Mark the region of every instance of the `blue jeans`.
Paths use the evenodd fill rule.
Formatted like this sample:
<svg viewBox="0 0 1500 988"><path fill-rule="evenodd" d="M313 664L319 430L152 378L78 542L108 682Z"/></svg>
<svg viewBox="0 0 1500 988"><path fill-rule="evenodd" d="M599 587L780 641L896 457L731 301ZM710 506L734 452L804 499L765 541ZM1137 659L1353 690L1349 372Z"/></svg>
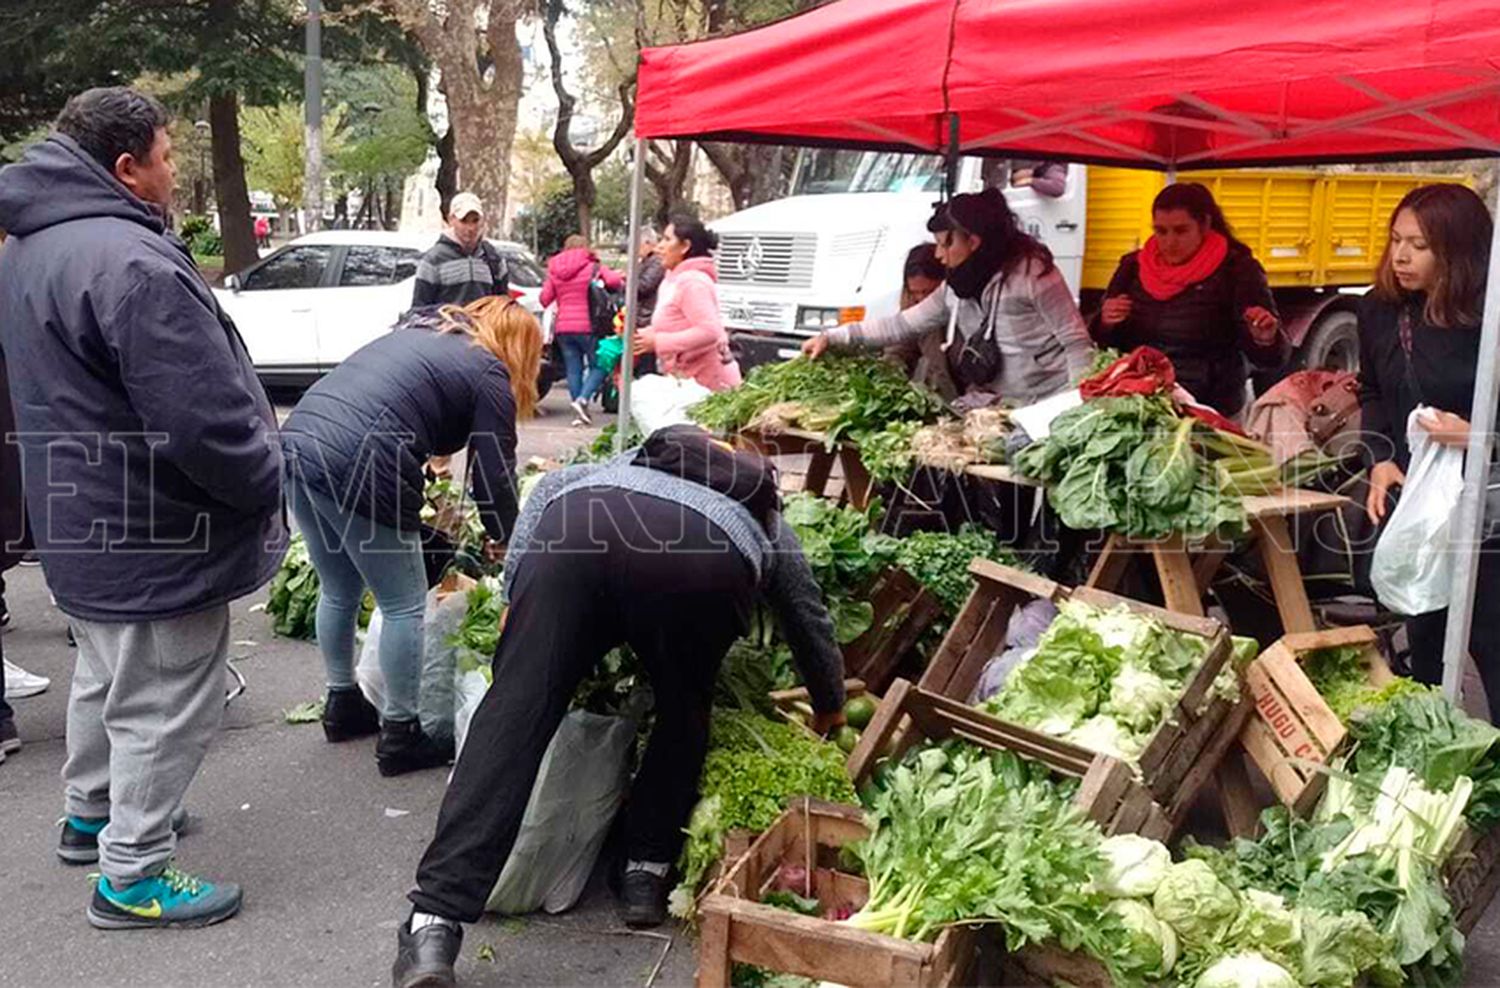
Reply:
<svg viewBox="0 0 1500 988"><path fill-rule="evenodd" d="M570 399L577 399L585 394L584 385L585 370L593 368L593 356L596 344L591 333L560 333L556 335L556 343L563 356Z"/></svg>
<svg viewBox="0 0 1500 988"><path fill-rule="evenodd" d="M403 533L340 507L335 500L306 487L298 477L287 483L292 511L320 580L321 592L316 614L317 637L329 688L355 687L354 658L357 623L365 587L372 591L383 618L378 650L380 666L386 685L383 719L410 720L418 717L418 700L425 643L424 625L427 579L418 533Z"/></svg>

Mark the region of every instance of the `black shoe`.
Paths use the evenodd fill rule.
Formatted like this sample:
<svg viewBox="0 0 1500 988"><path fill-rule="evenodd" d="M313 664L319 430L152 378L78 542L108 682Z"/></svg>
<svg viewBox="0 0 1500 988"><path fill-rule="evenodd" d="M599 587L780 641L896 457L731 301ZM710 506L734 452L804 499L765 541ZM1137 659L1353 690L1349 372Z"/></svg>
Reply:
<svg viewBox="0 0 1500 988"><path fill-rule="evenodd" d="M71 648L77 648L77 643L76 638L71 624L68 624L66 631L66 635L67 645Z"/></svg>
<svg viewBox="0 0 1500 988"><path fill-rule="evenodd" d="M335 743L379 733L380 721L378 712L357 687L329 688L321 721L327 741Z"/></svg>
<svg viewBox="0 0 1500 988"><path fill-rule="evenodd" d="M667 876L659 876L651 872L637 869L626 871L621 881L620 900L624 922L629 927L639 929L661 926L667 918L667 905L670 888Z"/></svg>
<svg viewBox="0 0 1500 988"><path fill-rule="evenodd" d="M0 720L0 755L12 754L21 750L22 744L13 718L7 717Z"/></svg>
<svg viewBox="0 0 1500 988"><path fill-rule="evenodd" d="M382 722L376 750L377 765L381 775L389 777L449 764L453 761L455 749L453 740L439 741L427 736L416 719L406 721L387 720Z"/></svg>
<svg viewBox="0 0 1500 988"><path fill-rule="evenodd" d="M85 819L68 816L64 818L56 854L63 862L70 865L86 865L96 863L99 859L98 835L109 818L95 819ZM179 807L171 816L171 828L179 838L188 829L191 818L184 808Z"/></svg>
<svg viewBox="0 0 1500 988"><path fill-rule="evenodd" d="M416 932L411 932L409 920L402 924L398 932L398 954L392 969L392 988L453 988L457 984L453 968L462 944L463 934L460 926L433 923Z"/></svg>

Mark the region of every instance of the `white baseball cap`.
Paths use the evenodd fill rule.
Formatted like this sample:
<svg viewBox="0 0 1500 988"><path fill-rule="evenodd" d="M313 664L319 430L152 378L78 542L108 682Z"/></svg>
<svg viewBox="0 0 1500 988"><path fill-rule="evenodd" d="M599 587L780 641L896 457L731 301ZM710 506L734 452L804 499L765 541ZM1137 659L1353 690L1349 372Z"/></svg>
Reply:
<svg viewBox="0 0 1500 988"><path fill-rule="evenodd" d="M476 194L469 192L460 192L454 196L450 203L449 218L463 218L473 213L483 216L484 212L482 201Z"/></svg>

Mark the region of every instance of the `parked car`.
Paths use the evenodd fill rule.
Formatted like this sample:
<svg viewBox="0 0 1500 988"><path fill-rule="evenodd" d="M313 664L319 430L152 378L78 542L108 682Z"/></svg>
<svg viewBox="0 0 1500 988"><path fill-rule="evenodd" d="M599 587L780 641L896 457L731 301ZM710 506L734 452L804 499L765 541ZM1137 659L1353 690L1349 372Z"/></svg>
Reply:
<svg viewBox="0 0 1500 988"><path fill-rule="evenodd" d="M388 330L410 306L417 266L422 254L435 243L435 235L346 229L310 234L289 242L242 271L229 275L214 294L241 331L256 370L268 386L306 386L334 367L356 349ZM490 240L508 261L511 295L541 321L540 291L545 273L523 246L514 242ZM539 389L545 395L555 378L557 366L549 339L540 374Z"/></svg>

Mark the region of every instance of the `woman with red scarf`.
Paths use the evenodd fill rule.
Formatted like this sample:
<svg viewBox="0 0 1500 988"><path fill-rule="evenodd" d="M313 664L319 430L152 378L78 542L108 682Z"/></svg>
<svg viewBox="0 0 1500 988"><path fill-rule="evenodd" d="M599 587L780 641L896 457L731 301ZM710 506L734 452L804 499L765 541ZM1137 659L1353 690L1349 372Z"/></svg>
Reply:
<svg viewBox="0 0 1500 988"><path fill-rule="evenodd" d="M1090 326L1096 342L1126 351L1145 345L1163 351L1173 363L1178 381L1199 401L1234 419L1246 405L1247 360L1258 367L1277 367L1284 358L1279 321L1264 270L1245 245L1235 239L1209 189L1195 182L1168 185L1153 201L1153 235L1140 250L1124 256L1107 289L1102 309Z"/></svg>

